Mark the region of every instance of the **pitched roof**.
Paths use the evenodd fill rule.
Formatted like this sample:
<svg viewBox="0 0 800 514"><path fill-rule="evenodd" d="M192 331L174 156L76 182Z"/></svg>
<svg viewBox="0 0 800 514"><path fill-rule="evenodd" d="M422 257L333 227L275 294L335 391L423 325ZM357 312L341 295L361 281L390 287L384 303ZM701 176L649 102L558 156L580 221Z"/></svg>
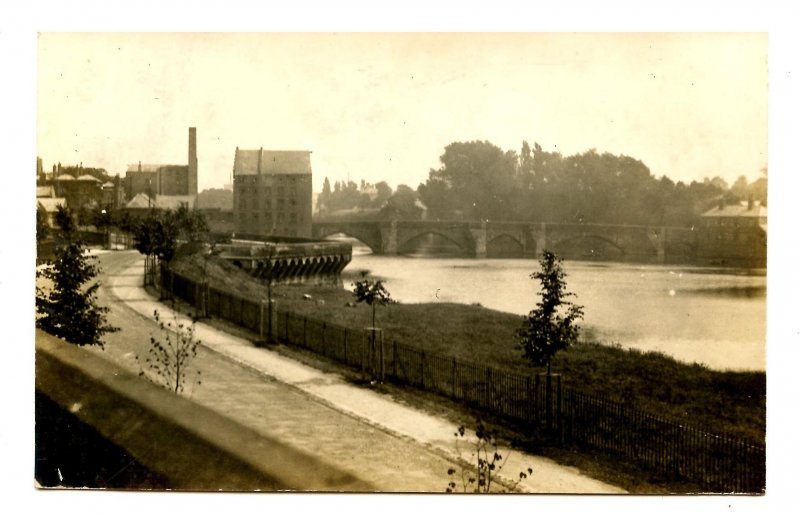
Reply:
<svg viewBox="0 0 800 514"><path fill-rule="evenodd" d="M149 208L154 206L154 201L144 193L139 193L132 198L126 205L126 208L133 209Z"/></svg>
<svg viewBox="0 0 800 514"><path fill-rule="evenodd" d="M61 181L70 181L75 180L75 177L71 176L73 175L66 174L62 174L64 175L59 175L56 180Z"/></svg>
<svg viewBox="0 0 800 514"><path fill-rule="evenodd" d="M125 206L129 209L144 209L153 208L169 210L178 208L183 204L193 208L195 199L194 195L156 195L154 200L144 193L139 193L132 198Z"/></svg>
<svg viewBox="0 0 800 514"><path fill-rule="evenodd" d="M38 199L44 197L48 198L54 196L54 191L53 186L36 186L36 195Z"/></svg>
<svg viewBox="0 0 800 514"><path fill-rule="evenodd" d="M56 211L58 206L66 207L66 202L65 198L37 198L37 207L41 207L43 209L48 213Z"/></svg>
<svg viewBox="0 0 800 514"><path fill-rule="evenodd" d="M727 204L720 207L713 208L702 214L703 217L760 217L767 218L767 207L761 205L757 202L752 205L752 208L748 208L748 202L742 202L735 204Z"/></svg>
<svg viewBox="0 0 800 514"><path fill-rule="evenodd" d="M85 181L102 182L102 181L95 177L91 175L86 174L78 177L76 180L81 181Z"/></svg>
<svg viewBox="0 0 800 514"><path fill-rule="evenodd" d="M184 203L187 207L194 208L195 195L156 195L156 208L163 209L169 209L171 210L179 208Z"/></svg>
<svg viewBox="0 0 800 514"><path fill-rule="evenodd" d="M254 175L259 173L264 174L311 174L310 151L280 151L257 149L259 150L242 150L237 148L235 153L234 166L234 175Z"/></svg>
<svg viewBox="0 0 800 514"><path fill-rule="evenodd" d="M109 181L103 184L102 183L102 188L112 188L115 186L113 182Z"/></svg>

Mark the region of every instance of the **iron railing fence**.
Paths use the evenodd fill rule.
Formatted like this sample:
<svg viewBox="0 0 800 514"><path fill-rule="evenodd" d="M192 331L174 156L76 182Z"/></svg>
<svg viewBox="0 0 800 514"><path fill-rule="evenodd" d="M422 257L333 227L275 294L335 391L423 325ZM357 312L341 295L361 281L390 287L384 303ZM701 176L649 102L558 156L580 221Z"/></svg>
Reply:
<svg viewBox="0 0 800 514"><path fill-rule="evenodd" d="M765 445L719 435L674 421L664 419L623 403L580 393L562 385L561 376L525 375L465 361L386 339L381 331L357 330L284 311L273 313L273 337L283 343L298 346L358 370L375 380L387 380L429 391L512 422L531 433L547 434L555 443L600 451L636 462L668 479L688 481L701 485L708 492L759 493L765 491ZM268 313L266 302L226 292L197 282L165 268L160 275L162 287L173 296L199 307L206 288L208 300L207 314L246 328L266 339Z"/></svg>

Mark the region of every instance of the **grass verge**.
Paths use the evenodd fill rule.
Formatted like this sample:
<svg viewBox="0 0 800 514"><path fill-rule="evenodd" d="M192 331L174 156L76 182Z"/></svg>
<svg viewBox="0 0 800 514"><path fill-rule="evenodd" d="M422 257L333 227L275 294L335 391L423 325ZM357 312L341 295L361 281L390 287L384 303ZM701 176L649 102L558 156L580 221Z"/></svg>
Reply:
<svg viewBox="0 0 800 514"><path fill-rule="evenodd" d="M684 364L662 354L625 349L585 340L554 358L553 369L564 376L564 385L586 394L629 404L662 417L713 432L763 443L766 429L766 374L762 372L715 371L698 364ZM540 372L530 368L522 358L515 345L515 330L522 324L522 317L481 307L456 304L396 304L378 308L377 319L388 339L429 351L518 373ZM352 328L368 327L371 319L370 307L363 304L352 305L355 297L345 288L302 285L283 285L272 288L280 309ZM267 285L225 261L212 258L205 269L209 283L213 286L253 298L266 298ZM204 260L198 256L189 256L172 264L176 271L198 280L203 278Z"/></svg>

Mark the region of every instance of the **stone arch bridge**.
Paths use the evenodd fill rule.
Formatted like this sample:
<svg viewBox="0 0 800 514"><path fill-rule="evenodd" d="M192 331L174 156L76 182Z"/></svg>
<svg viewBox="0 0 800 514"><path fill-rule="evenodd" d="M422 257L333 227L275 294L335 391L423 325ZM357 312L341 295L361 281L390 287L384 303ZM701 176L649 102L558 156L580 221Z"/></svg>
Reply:
<svg viewBox="0 0 800 514"><path fill-rule="evenodd" d="M315 221L312 225L312 237L321 239L339 233L356 238L371 248L374 254L391 255L406 253L418 238L430 234L441 236L459 248L463 255L479 258L495 257L535 258L546 248L565 258L613 260L660 263L669 262L693 262L696 258L697 242L696 231L687 228L634 225L505 222L429 221L339 221Z"/></svg>

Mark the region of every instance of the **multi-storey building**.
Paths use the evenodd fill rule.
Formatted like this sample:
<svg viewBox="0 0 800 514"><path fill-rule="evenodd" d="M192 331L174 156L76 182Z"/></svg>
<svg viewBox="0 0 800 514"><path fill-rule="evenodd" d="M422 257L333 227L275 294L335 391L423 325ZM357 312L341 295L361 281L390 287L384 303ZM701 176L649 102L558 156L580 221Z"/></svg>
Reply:
<svg viewBox="0 0 800 514"><path fill-rule="evenodd" d="M124 188L126 199L131 200L139 194L145 194L151 197L160 196L197 196L197 181L198 169L196 135L196 127L189 127L188 156L188 165L158 164L130 164L124 179Z"/></svg>
<svg viewBox="0 0 800 514"><path fill-rule="evenodd" d="M703 264L740 265L755 267L766 267L767 251L767 207L752 201L732 204L721 203L718 207L705 212L702 216L702 224L698 236L698 261Z"/></svg>
<svg viewBox="0 0 800 514"><path fill-rule="evenodd" d="M310 159L311 151L276 151L260 149L256 150L240 150L237 146L235 154L233 173L234 183L234 226L237 234L247 234L298 237L311 238L312 194L312 173Z"/></svg>

